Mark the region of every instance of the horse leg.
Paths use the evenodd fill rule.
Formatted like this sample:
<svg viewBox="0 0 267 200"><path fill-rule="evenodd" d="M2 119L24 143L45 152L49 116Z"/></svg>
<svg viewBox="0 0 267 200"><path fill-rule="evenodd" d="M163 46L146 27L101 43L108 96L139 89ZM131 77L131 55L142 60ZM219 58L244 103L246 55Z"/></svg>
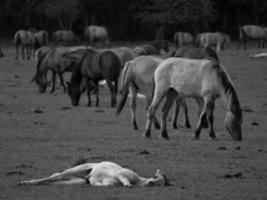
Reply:
<svg viewBox="0 0 267 200"><path fill-rule="evenodd" d="M204 106L204 102L202 98L197 98L196 101L198 105L199 109L198 110L198 116L199 118L201 114ZM208 124L207 119L204 119L203 124L202 128L203 127L204 128L208 128Z"/></svg>
<svg viewBox="0 0 267 200"><path fill-rule="evenodd" d="M177 92L173 89L170 89L167 94L166 101L162 109L161 127L161 137L163 137L165 139L169 139L169 137L167 133L167 127L166 129L167 123L167 117L170 109L173 103L173 102L177 96Z"/></svg>
<svg viewBox="0 0 267 200"><path fill-rule="evenodd" d="M135 88L133 87L130 88L131 93L130 106L131 115L132 121L133 126L136 131L138 128L136 120L136 106L137 92Z"/></svg>
<svg viewBox="0 0 267 200"><path fill-rule="evenodd" d="M214 118L213 114L214 110L214 99L210 98L211 99L207 100L206 106L207 110L207 117L209 125L209 135L213 141L214 140L216 139L216 136L214 132L213 124Z"/></svg>
<svg viewBox="0 0 267 200"><path fill-rule="evenodd" d="M116 105L116 96L115 89L114 85L113 85L111 80L107 79L106 80L107 84L110 90L111 96L111 107L115 107Z"/></svg>
<svg viewBox="0 0 267 200"><path fill-rule="evenodd" d="M25 59L24 48L26 47L22 46L21 51L22 53L22 57L24 61Z"/></svg>
<svg viewBox="0 0 267 200"><path fill-rule="evenodd" d="M185 119L184 126L187 128L191 128L191 127L188 115L188 109L185 101L185 97L180 97L179 100L179 102L182 107L184 113Z"/></svg>
<svg viewBox="0 0 267 200"><path fill-rule="evenodd" d="M147 121L145 131L143 135L148 138L149 137L151 137L151 126L153 118L155 118L155 113L160 103L164 97L166 93L167 92L159 88L156 88L155 90L155 94L153 98L153 100L149 108L148 107L147 116Z"/></svg>
<svg viewBox="0 0 267 200"><path fill-rule="evenodd" d="M96 81L94 82L95 88L94 87L95 91L96 97L96 103L95 104L98 108L99 104L99 94L98 81Z"/></svg>
<svg viewBox="0 0 267 200"><path fill-rule="evenodd" d="M63 74L64 73L58 73L59 79L60 79L60 83L63 88L64 93L66 93L67 88L66 88L64 79Z"/></svg>
<svg viewBox="0 0 267 200"><path fill-rule="evenodd" d="M151 95L151 91L148 91L150 92L145 95L146 97L146 110L147 110L151 103L153 98L153 92ZM156 129L160 129L160 125L155 115L154 116L152 120L155 128Z"/></svg>
<svg viewBox="0 0 267 200"><path fill-rule="evenodd" d="M56 73L53 69L52 71L52 87L50 93L53 93L55 91L56 77Z"/></svg>
<svg viewBox="0 0 267 200"><path fill-rule="evenodd" d="M180 101L179 103L180 99L178 98L177 97L176 102L174 112L172 120L172 125L173 129L178 129L177 125L177 121L180 109Z"/></svg>

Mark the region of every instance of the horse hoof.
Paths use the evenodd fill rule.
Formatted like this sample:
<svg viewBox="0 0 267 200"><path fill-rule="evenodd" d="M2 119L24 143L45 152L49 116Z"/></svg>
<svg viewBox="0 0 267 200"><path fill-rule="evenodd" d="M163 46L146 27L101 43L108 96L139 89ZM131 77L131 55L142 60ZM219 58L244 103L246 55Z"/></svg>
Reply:
<svg viewBox="0 0 267 200"><path fill-rule="evenodd" d="M156 123L154 125L155 129L159 130L161 128L160 124Z"/></svg>
<svg viewBox="0 0 267 200"><path fill-rule="evenodd" d="M215 137L217 136L210 136L210 139L213 141L217 141L219 140Z"/></svg>
<svg viewBox="0 0 267 200"><path fill-rule="evenodd" d="M185 126L188 130L189 129L191 128L191 125L188 123L186 123Z"/></svg>
<svg viewBox="0 0 267 200"><path fill-rule="evenodd" d="M150 138L151 136L151 131L149 130L145 130L145 133L142 135L146 138Z"/></svg>
<svg viewBox="0 0 267 200"><path fill-rule="evenodd" d="M169 140L171 138L167 135L161 135L160 138L162 138L166 140Z"/></svg>
<svg viewBox="0 0 267 200"><path fill-rule="evenodd" d="M193 135L192 138L194 140L199 140L199 136Z"/></svg>

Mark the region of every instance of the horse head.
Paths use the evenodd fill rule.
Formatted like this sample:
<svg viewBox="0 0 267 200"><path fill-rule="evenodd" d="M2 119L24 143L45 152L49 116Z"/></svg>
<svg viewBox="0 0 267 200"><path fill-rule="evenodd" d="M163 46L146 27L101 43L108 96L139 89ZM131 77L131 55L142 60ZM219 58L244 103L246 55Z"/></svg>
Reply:
<svg viewBox="0 0 267 200"><path fill-rule="evenodd" d="M155 174L152 178L149 178L145 184L145 186L170 186L170 185L169 181L165 175L161 174L159 169L158 168Z"/></svg>
<svg viewBox="0 0 267 200"><path fill-rule="evenodd" d="M68 92L69 97L70 95L71 101L73 106L77 106L79 105L79 101L81 96L82 91L81 93L81 87L79 86L77 86L69 82L67 82Z"/></svg>
<svg viewBox="0 0 267 200"><path fill-rule="evenodd" d="M242 140L242 127L241 129L242 121L242 117L236 117L233 113L229 112L226 113L225 123L225 127L233 139L233 140L240 141Z"/></svg>

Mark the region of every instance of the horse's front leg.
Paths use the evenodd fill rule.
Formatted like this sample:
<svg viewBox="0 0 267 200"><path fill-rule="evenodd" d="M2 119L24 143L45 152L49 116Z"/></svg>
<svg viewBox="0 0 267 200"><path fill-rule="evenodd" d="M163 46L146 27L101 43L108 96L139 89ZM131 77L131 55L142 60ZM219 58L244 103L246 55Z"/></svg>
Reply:
<svg viewBox="0 0 267 200"><path fill-rule="evenodd" d="M169 139L169 137L167 133L167 117L170 109L173 103L173 102L177 96L177 92L175 90L171 89L170 89L167 94L166 101L162 109L162 113L161 126L161 137L163 137L165 139Z"/></svg>
<svg viewBox="0 0 267 200"><path fill-rule="evenodd" d="M25 60L25 56L24 49L25 48L22 44L21 53L22 51L22 56L23 60Z"/></svg>
<svg viewBox="0 0 267 200"><path fill-rule="evenodd" d="M137 92L135 88L133 87L131 87L130 92L131 90L130 106L131 115L132 121L133 126L136 131L138 128L136 120L136 104Z"/></svg>
<svg viewBox="0 0 267 200"><path fill-rule="evenodd" d="M115 89L114 85L113 85L111 80L107 79L106 80L107 84L110 90L111 96L111 107L115 107L116 105L116 96Z"/></svg>
<svg viewBox="0 0 267 200"><path fill-rule="evenodd" d="M95 81L94 83L94 87L96 98L96 102L95 104L98 108L99 104L99 92L98 81Z"/></svg>
<svg viewBox="0 0 267 200"><path fill-rule="evenodd" d="M213 114L215 105L214 107L214 99L212 98L210 98L207 103L207 117L209 125L209 137L210 135L211 139L215 140L216 139L216 135L215 134L213 124L214 118Z"/></svg>
<svg viewBox="0 0 267 200"><path fill-rule="evenodd" d="M58 72L59 80L60 78L60 83L63 88L64 93L66 93L67 88L66 88L64 79L63 74L64 73Z"/></svg>
<svg viewBox="0 0 267 200"><path fill-rule="evenodd" d="M52 71L52 87L50 93L53 93L55 90L56 77L56 73L53 69Z"/></svg>

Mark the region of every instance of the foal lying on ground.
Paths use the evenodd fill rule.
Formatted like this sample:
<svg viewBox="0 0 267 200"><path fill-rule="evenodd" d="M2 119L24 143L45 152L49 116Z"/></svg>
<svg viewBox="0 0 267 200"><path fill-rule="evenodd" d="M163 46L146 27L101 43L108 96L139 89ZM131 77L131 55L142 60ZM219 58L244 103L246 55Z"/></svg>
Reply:
<svg viewBox="0 0 267 200"><path fill-rule="evenodd" d="M168 186L169 184L168 180L164 175L160 174L159 169L153 177L149 178L140 177L136 173L129 169L123 168L116 163L110 162L104 161L106 162L94 163L89 163L81 164L72 168L70 168L60 173L56 173L46 178L39 179L26 181L21 181L18 185L28 185L51 184L64 184L68 185L77 184L88 184L94 186L123 186L127 187L142 186L148 186L161 185Z"/></svg>

